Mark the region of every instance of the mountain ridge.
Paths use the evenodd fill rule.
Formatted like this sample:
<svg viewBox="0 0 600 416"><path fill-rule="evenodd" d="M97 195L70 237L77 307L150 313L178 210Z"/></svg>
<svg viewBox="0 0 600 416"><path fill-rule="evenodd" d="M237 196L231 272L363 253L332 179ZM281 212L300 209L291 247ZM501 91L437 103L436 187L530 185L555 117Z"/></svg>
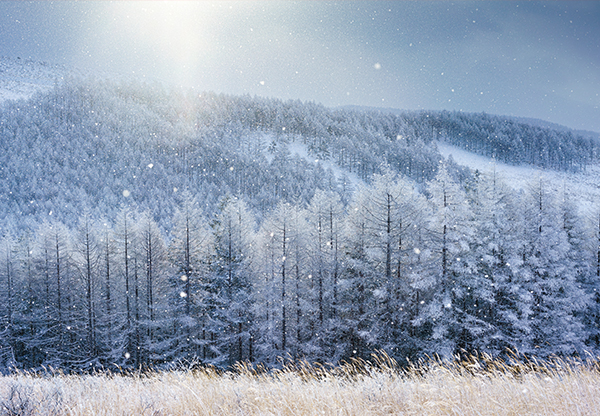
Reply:
<svg viewBox="0 0 600 416"><path fill-rule="evenodd" d="M488 115L513 120L521 123L546 128L566 131L600 140L600 132L588 130L576 129L557 123L536 118L529 117L502 115L491 113ZM399 115L407 113L431 112L435 112L450 111L448 110L429 110L423 109L417 110L401 109L389 107L379 107L355 105L344 105L333 107L334 108L361 111L370 111L388 113ZM481 113L457 111L457 112L467 114L489 114L484 112Z"/></svg>

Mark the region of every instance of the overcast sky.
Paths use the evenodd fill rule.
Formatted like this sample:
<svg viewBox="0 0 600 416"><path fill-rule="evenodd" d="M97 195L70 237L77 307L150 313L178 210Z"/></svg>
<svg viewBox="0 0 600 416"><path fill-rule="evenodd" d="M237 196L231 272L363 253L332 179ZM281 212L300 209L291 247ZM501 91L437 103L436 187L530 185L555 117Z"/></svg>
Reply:
<svg viewBox="0 0 600 416"><path fill-rule="evenodd" d="M227 2L161 1L0 2L0 56L28 58L94 71L123 73L218 92L316 101L328 106L349 104L407 109L444 109L539 118L580 129L600 131L600 1L435 1L351 2L297 1Z"/></svg>

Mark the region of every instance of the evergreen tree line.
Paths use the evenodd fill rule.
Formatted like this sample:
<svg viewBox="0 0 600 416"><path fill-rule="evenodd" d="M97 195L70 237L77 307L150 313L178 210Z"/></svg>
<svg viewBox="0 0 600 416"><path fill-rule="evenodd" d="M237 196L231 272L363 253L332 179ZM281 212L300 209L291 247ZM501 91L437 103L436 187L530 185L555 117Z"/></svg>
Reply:
<svg viewBox="0 0 600 416"><path fill-rule="evenodd" d="M459 184L442 165L434 178L419 191L413 181L386 168L361 187L346 205L337 193L318 189L308 203L279 201L266 215L255 215L242 198L223 197L215 213L203 211L204 203L189 192L181 192L168 231L158 224L153 213L136 209L134 203L123 205L110 221L84 212L72 228L58 221L46 221L14 235L7 232L0 242L0 363L2 368L56 368L65 370L163 368L178 362L196 362L226 367L240 361L277 365L279 357L334 363L355 357L366 358L380 348L402 362L433 354L447 357L462 351L481 351L500 356L509 348L541 357L556 354L566 356L598 351L600 340L599 324L600 224L577 213L567 195L550 194L543 178L535 179L522 194L510 190L495 174L476 174L465 186Z"/></svg>
<svg viewBox="0 0 600 416"><path fill-rule="evenodd" d="M438 112L425 111L412 115L416 124L426 125L431 128L430 137L435 137L472 152L496 159L505 163L516 165L528 165L564 171L581 171L598 159L600 149L596 138L591 135L588 137L571 131L538 126L522 122L506 117L491 115L444 111Z"/></svg>

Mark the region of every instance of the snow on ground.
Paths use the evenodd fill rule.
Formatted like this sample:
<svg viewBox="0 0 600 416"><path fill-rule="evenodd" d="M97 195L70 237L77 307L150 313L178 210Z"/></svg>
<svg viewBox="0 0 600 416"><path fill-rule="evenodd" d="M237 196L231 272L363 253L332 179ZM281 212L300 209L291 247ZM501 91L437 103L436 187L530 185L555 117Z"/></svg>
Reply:
<svg viewBox="0 0 600 416"><path fill-rule="evenodd" d="M349 181L348 185L353 189L357 189L358 185L364 182L356 175L338 166L337 164L330 160L324 159L320 159L309 153L308 148L305 144L294 141L294 142L288 144L288 149L291 155L297 154L300 158L312 163L319 164L326 171L330 169L337 180L342 180Z"/></svg>
<svg viewBox="0 0 600 416"><path fill-rule="evenodd" d="M562 172L534 167L524 166L514 166L499 162L487 157L475 154L443 142L437 142L438 151L447 159L451 155L456 163L466 166L474 170L476 169L483 173L491 173L495 172L510 186L516 190L525 189L541 177L560 199L565 191L568 198L577 201L582 213L597 213L600 200L600 165L589 166L586 171L575 173Z"/></svg>
<svg viewBox="0 0 600 416"><path fill-rule="evenodd" d="M487 157L475 154L443 142L438 142L437 146L440 153L446 158L451 155L455 162L486 174L490 174L494 172L511 187L517 191L525 190L541 178L558 198L562 198L564 193L571 199L577 201L582 214L597 213L600 208L600 164L588 167L586 171L577 173L561 172L529 166L514 166L499 162ZM363 181L356 175L338 166L332 161L318 159L310 154L306 145L295 141L288 144L288 149L291 155L296 155L309 162L322 164L324 169L331 169L338 179L345 178L350 181L351 188L356 189Z"/></svg>
<svg viewBox="0 0 600 416"><path fill-rule="evenodd" d="M37 92L49 91L57 80L61 80L69 71L62 66L50 64L45 62L38 62L27 59L17 59L2 57L0 60L0 102L8 100L25 99L31 96Z"/></svg>

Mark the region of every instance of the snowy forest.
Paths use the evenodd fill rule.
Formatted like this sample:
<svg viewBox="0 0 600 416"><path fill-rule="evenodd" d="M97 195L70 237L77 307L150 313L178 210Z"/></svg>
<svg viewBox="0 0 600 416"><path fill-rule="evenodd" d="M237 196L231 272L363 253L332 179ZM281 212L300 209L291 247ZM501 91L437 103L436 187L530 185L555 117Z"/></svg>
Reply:
<svg viewBox="0 0 600 416"><path fill-rule="evenodd" d="M72 78L28 99L3 103L0 108L0 368L83 370L153 368L193 362L227 368L242 360L274 367L286 358L328 363L367 357L381 349L401 363L434 353L446 358L461 352L486 352L498 357L510 349L538 357L583 355L600 351L600 217L581 213L566 190L556 195L541 176L532 179L526 190L514 191L495 173L472 171L440 156L435 144L440 140L504 162L577 172L598 161L598 140L568 131L541 127L498 116L445 112L408 112L400 114L326 108L315 103L177 90L129 81Z"/></svg>

